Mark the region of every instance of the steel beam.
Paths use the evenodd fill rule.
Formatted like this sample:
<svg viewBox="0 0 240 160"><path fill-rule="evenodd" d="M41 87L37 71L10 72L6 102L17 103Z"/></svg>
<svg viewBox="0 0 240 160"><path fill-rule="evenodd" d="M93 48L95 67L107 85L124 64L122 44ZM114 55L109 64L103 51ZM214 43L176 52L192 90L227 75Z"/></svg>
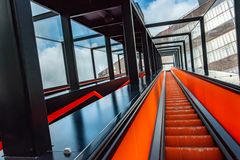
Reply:
<svg viewBox="0 0 240 160"><path fill-rule="evenodd" d="M192 37L192 33L189 33L188 38L189 38L189 42L190 54L191 64L192 72L195 72L194 61L193 52L193 48Z"/></svg>
<svg viewBox="0 0 240 160"><path fill-rule="evenodd" d="M208 66L207 51L206 41L205 30L205 26L204 19L203 17L200 21L201 37L202 46L203 58L203 67L205 75L209 75Z"/></svg>
<svg viewBox="0 0 240 160"><path fill-rule="evenodd" d="M130 83L134 84L139 83L138 74L137 64L136 55L136 50L135 35L134 26L133 13L132 8L131 1L124 1L122 5L123 20L125 44L126 57L128 64L128 73L130 81Z"/></svg>
<svg viewBox="0 0 240 160"><path fill-rule="evenodd" d="M183 45L184 55L185 65L185 69L188 70L187 57L186 53L187 55L186 50L186 45L185 41L183 41Z"/></svg>
<svg viewBox="0 0 240 160"><path fill-rule="evenodd" d="M97 79L96 68L95 62L94 58L95 60L94 55L94 50L93 49L89 49L91 50L91 57L93 70L94 75L94 79Z"/></svg>
<svg viewBox="0 0 240 160"><path fill-rule="evenodd" d="M112 53L111 44L110 37L105 36L105 42L106 48L107 58L108 64L109 76L110 80L114 80L115 78L114 73L113 62L112 57Z"/></svg>
<svg viewBox="0 0 240 160"><path fill-rule="evenodd" d="M46 19L53 17L58 15L58 14L52 11L48 11L50 12L43 13L32 17L34 22L35 22Z"/></svg>
<svg viewBox="0 0 240 160"><path fill-rule="evenodd" d="M26 157L34 159L52 149L47 118L47 114L43 92L43 88L41 78L41 74L34 30L32 19L30 0L0 0L0 17L1 21L0 34L0 75L0 85L1 105L0 107L1 135L3 142L3 148L4 156L8 159L26 159Z"/></svg>
<svg viewBox="0 0 240 160"><path fill-rule="evenodd" d="M141 54L143 53L139 52L139 67L140 71L143 71L142 60L142 55Z"/></svg>
<svg viewBox="0 0 240 160"><path fill-rule="evenodd" d="M158 36L152 37L152 39L156 39L165 38L172 37L185 36L189 35L190 32L185 32L187 33L181 33L166 35Z"/></svg>
<svg viewBox="0 0 240 160"><path fill-rule="evenodd" d="M64 57L66 69L67 78L70 88L74 90L79 88L79 83L76 60L74 46L72 33L71 22L69 17L65 17L61 16L61 21L63 33L64 45Z"/></svg>
<svg viewBox="0 0 240 160"><path fill-rule="evenodd" d="M121 55L123 54L118 54L118 62L119 70L119 74L123 73L121 72L121 68L120 55Z"/></svg>
<svg viewBox="0 0 240 160"><path fill-rule="evenodd" d="M146 31L143 31L142 36L142 44L144 60L144 65L146 77L147 77L151 76L151 72L150 65L151 67L150 61L150 57L148 48L149 44L148 46L147 34Z"/></svg>
<svg viewBox="0 0 240 160"><path fill-rule="evenodd" d="M234 0L234 4L235 20L236 32L236 36L237 44L236 42L237 48L238 64L238 73L240 78L240 8L239 10L240 6L240 1L238 0Z"/></svg>
<svg viewBox="0 0 240 160"><path fill-rule="evenodd" d="M95 35L90 35L88 36L75 38L74 41L75 42L86 40L94 38L97 38L103 36L102 34L93 34Z"/></svg>
<svg viewBox="0 0 240 160"><path fill-rule="evenodd" d="M182 23L187 23L197 21L198 21L203 17L193 17L191 18L187 18L176 20L162 22L149 24L145 25L147 29L148 28L159 27L161 26L170 25Z"/></svg>

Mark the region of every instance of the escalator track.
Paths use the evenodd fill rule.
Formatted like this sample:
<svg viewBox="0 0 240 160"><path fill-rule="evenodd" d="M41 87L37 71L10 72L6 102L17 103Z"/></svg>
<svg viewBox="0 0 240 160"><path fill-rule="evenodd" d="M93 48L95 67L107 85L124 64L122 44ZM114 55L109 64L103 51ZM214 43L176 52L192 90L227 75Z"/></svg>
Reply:
<svg viewBox="0 0 240 160"><path fill-rule="evenodd" d="M171 73L167 71L166 78L166 93L165 130L165 159L168 160L220 160L225 159L219 148L216 144L211 136L194 109L183 92Z"/></svg>

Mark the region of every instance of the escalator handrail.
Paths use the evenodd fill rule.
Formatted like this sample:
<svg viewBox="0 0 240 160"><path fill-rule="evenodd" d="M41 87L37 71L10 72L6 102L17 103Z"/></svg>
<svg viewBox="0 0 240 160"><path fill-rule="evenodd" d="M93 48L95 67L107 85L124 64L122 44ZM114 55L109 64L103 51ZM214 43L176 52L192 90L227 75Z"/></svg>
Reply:
<svg viewBox="0 0 240 160"><path fill-rule="evenodd" d="M149 94L157 80L162 71L158 74L158 75L154 77L154 79L148 87L144 90L140 96L135 102L129 110L120 121L114 128L111 132L99 146L91 155L88 159L111 159L111 158L117 149L121 141L124 137L137 114L140 109L142 104L146 98Z"/></svg>
<svg viewBox="0 0 240 160"><path fill-rule="evenodd" d="M203 105L188 89L175 74L173 71L171 71L175 79L186 95L188 99L198 114L201 119L214 139L225 156L228 160L233 160L238 159L240 160L240 146L222 126L208 111Z"/></svg>
<svg viewBox="0 0 240 160"><path fill-rule="evenodd" d="M152 141L151 149L149 157L149 160L162 160L164 159L164 155L165 137L164 139L165 131L165 122L164 124L165 116L165 111L166 85L166 72L164 72L164 76L162 84L161 94L160 99L155 125L154 133Z"/></svg>

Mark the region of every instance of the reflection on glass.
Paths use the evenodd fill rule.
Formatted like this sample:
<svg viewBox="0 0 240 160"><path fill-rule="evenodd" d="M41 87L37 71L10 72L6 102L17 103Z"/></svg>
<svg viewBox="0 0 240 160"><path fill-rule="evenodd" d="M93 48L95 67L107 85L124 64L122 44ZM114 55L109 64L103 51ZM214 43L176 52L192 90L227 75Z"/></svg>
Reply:
<svg viewBox="0 0 240 160"><path fill-rule="evenodd" d="M39 57L41 73L43 84L44 89L59 86L65 85L67 84L65 68L63 56L63 51L62 44L60 43L55 42L41 39L38 38L36 39L37 43L38 53Z"/></svg>
<svg viewBox="0 0 240 160"><path fill-rule="evenodd" d="M93 65L92 62L91 53L90 49L81 47L75 45L75 51L77 67L79 80L81 82L94 79Z"/></svg>
<svg viewBox="0 0 240 160"><path fill-rule="evenodd" d="M34 22L35 34L38 37L42 37L58 41L62 41L63 39L62 29L61 25L61 21L60 16L55 16L53 17L41 20Z"/></svg>
<svg viewBox="0 0 240 160"><path fill-rule="evenodd" d="M76 22L73 20L71 20L71 24L73 33L73 38L83 37L96 34L98 33L81 24Z"/></svg>
<svg viewBox="0 0 240 160"><path fill-rule="evenodd" d="M94 51L94 58L96 70L97 79L98 78L108 77L109 76L108 71L108 67L107 56L106 52L95 50Z"/></svg>
<svg viewBox="0 0 240 160"><path fill-rule="evenodd" d="M31 2L31 4L32 16L34 16L45 13L51 11L33 2Z"/></svg>
<svg viewBox="0 0 240 160"><path fill-rule="evenodd" d="M208 65L210 74L208 76L236 84L236 79L238 76L238 63L237 56L236 33L235 24L234 7L233 0L218 0L212 8L208 11L204 17L205 19L206 32L207 44Z"/></svg>

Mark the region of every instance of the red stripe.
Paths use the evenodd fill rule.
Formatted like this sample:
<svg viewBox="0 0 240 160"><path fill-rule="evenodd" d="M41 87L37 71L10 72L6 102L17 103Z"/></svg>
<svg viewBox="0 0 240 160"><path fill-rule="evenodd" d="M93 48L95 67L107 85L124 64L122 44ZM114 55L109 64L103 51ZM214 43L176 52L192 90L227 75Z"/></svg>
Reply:
<svg viewBox="0 0 240 160"><path fill-rule="evenodd" d="M2 142L0 140L0 152L2 150L3 146L2 147Z"/></svg>
<svg viewBox="0 0 240 160"><path fill-rule="evenodd" d="M129 84L130 82L130 80L127 81L118 88L117 90Z"/></svg>
<svg viewBox="0 0 240 160"><path fill-rule="evenodd" d="M53 113L48 116L48 122L50 123L61 116L78 106L89 99L95 96L96 97L100 99L104 97L98 93L99 92L93 91L76 100L62 108Z"/></svg>

